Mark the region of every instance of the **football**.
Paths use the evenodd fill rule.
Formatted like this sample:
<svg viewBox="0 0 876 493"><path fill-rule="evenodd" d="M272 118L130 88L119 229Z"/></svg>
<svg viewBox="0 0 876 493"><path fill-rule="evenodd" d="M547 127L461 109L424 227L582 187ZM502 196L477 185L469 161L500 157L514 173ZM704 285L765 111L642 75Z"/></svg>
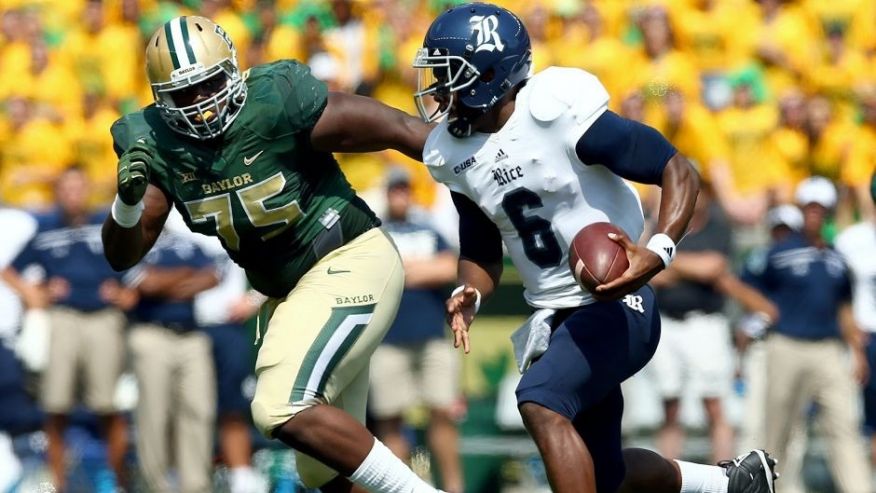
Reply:
<svg viewBox="0 0 876 493"><path fill-rule="evenodd" d="M593 292L597 286L611 281L619 277L628 268L629 264L624 248L608 237L609 233L625 234L621 229L607 222L596 222L585 227L576 234L571 243L569 251L569 266L577 282L586 290Z"/></svg>

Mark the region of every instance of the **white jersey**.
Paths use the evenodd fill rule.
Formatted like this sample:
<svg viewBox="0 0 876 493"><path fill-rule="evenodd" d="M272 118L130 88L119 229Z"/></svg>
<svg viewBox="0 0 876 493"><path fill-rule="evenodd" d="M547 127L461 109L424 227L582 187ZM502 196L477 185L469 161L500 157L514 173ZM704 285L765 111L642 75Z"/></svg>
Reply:
<svg viewBox="0 0 876 493"><path fill-rule="evenodd" d="M853 310L856 321L867 331L876 333L876 254L876 225L871 222L865 222L849 227L836 238L835 247L842 254L852 273L853 281Z"/></svg>
<svg viewBox="0 0 876 493"><path fill-rule="evenodd" d="M505 125L495 134L476 134L460 139L451 136L446 129L446 119L431 132L424 148L424 161L433 177L451 190L470 198L498 227L509 255L523 278L526 302L537 308L566 308L592 303L592 296L577 284L568 266L568 247L575 234L584 227L594 222L607 221L621 228L636 242L642 233L644 222L641 205L636 191L621 178L597 163L582 163L577 156L574 146L596 119L606 111L609 97L605 89L594 75L579 69L551 67L533 76L517 95L515 110Z"/></svg>

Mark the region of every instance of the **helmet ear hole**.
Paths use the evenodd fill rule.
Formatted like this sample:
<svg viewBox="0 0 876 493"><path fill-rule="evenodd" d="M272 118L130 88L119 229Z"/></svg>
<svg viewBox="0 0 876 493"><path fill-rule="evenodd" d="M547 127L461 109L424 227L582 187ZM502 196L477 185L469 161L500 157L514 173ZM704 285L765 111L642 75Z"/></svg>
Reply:
<svg viewBox="0 0 876 493"><path fill-rule="evenodd" d="M479 81L482 82L486 83L490 82L494 79L495 75L495 69L491 68L487 70L479 77Z"/></svg>

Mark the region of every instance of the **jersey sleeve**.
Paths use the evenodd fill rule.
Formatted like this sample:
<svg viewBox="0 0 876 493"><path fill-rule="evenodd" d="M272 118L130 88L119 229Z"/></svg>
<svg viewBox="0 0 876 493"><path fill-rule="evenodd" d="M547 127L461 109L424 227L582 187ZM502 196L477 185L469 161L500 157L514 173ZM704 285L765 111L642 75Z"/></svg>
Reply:
<svg viewBox="0 0 876 493"><path fill-rule="evenodd" d="M113 140L113 148L119 158L120 156L136 143L143 144L151 148L155 148L153 132L146 120L142 109L141 111L129 114L120 118L113 123L110 130ZM157 154L157 149L152 150Z"/></svg>
<svg viewBox="0 0 876 493"><path fill-rule="evenodd" d="M597 118L586 132L581 135L575 145L575 152L581 162L586 165L599 164L603 165L619 176L636 182L650 184L661 184L663 171L668 161L677 151L657 130L638 122L621 117L610 111L605 111Z"/></svg>
<svg viewBox="0 0 876 493"><path fill-rule="evenodd" d="M501 234L497 227L472 200L460 193L451 192L451 197L459 215L460 258L465 258L484 265L494 264L502 261L503 254Z"/></svg>
<svg viewBox="0 0 876 493"><path fill-rule="evenodd" d="M289 124L300 130L310 130L319 119L327 104L328 94L328 89L325 83L315 78L307 66L295 61L288 60L275 63L275 84L280 94L281 102Z"/></svg>

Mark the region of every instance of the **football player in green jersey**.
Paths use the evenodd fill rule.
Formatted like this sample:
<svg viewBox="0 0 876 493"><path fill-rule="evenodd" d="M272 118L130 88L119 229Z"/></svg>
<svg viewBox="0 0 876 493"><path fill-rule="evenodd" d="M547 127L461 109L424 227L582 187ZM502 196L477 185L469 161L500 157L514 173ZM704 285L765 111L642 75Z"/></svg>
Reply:
<svg viewBox="0 0 876 493"><path fill-rule="evenodd" d="M137 263L154 244L173 205L193 231L218 237L232 258L245 269L252 285L270 298L263 310L269 318L255 368L258 380L252 408L255 425L265 434L283 441L298 452L298 470L306 485L323 491L434 492L363 427L367 394L369 358L394 318L403 287L403 270L396 250L378 227L379 221L348 184L331 153L376 151L391 147L419 160L429 128L420 120L368 98L331 92L296 61L280 61L239 71L232 41L218 25L205 18L191 16L172 19L156 31L146 47L146 69L156 103L119 119L111 129L118 158L118 194L103 229L104 252L114 269L125 269Z"/></svg>

